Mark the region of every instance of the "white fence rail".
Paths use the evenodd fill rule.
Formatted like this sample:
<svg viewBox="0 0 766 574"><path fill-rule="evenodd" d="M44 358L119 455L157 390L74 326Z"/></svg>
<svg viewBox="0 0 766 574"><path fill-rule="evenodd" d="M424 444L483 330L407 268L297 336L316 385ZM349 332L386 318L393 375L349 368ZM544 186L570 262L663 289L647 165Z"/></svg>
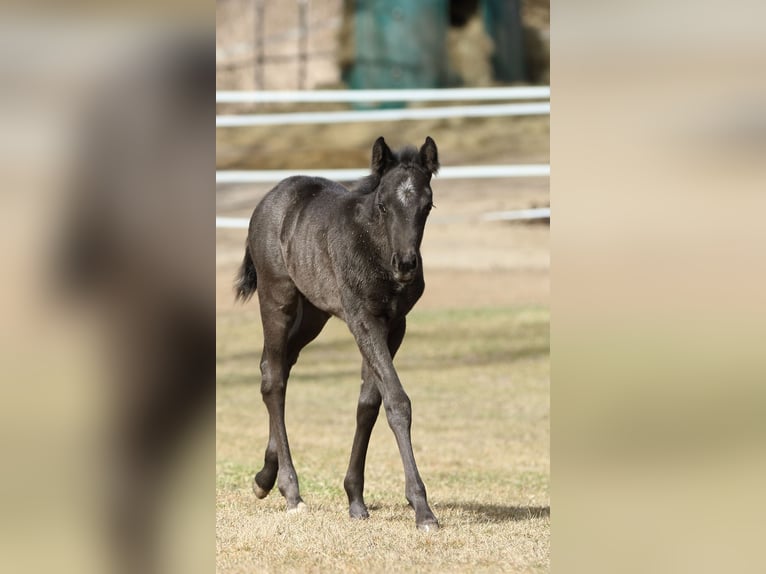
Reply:
<svg viewBox="0 0 766 574"><path fill-rule="evenodd" d="M367 167L357 169L299 170L225 170L216 172L216 184L266 183L275 183L293 175L304 175L314 177L319 177L341 181L350 181L367 176L371 172ZM437 175L438 179L473 179L496 178L535 177L546 177L550 175L550 166L546 164L530 164L526 165L496 165L474 166L444 166Z"/></svg>
<svg viewBox="0 0 766 574"><path fill-rule="evenodd" d="M550 100L550 87L467 88L424 90L334 90L312 91L224 91L216 92L216 103L260 103L397 102L533 100ZM362 122L375 122L449 118L454 117L487 117L541 115L550 114L550 102L536 102L393 109L222 115L216 117L216 127L227 127ZM368 168L355 169L307 170L225 170L216 172L216 184L275 183L293 175L305 175L343 181L358 179L369 174ZM549 177L551 167L546 164L525 165L450 166L442 168L438 177L444 179L508 178L517 177ZM506 221L550 218L549 207L522 210L486 213L478 218L482 221ZM247 229L249 220L242 218L216 217L216 227Z"/></svg>
<svg viewBox="0 0 766 574"><path fill-rule="evenodd" d="M489 212L482 215L480 219L483 221L512 221L525 220L546 219L550 219L550 208L535 208L507 211Z"/></svg>
<svg viewBox="0 0 766 574"><path fill-rule="evenodd" d="M216 103L347 103L418 102L453 101L517 100L550 99L550 87L546 86L533 87L468 88L422 89L353 90L272 91L216 91Z"/></svg>
<svg viewBox="0 0 766 574"><path fill-rule="evenodd" d="M484 117L548 115L550 111L550 104L545 102L488 105L433 107L428 108L367 110L353 110L314 112L307 112L229 115L216 116L216 127L235 127L304 124L325 124L363 122L373 122L452 118L461 117Z"/></svg>
<svg viewBox="0 0 766 574"><path fill-rule="evenodd" d="M438 216L432 217L433 223L452 223L456 221L524 221L544 219L550 219L550 208L534 208L532 209L527 209L493 212L489 212L478 216L468 217L453 217L440 221ZM250 218L226 217L216 217L216 228L223 229L249 229Z"/></svg>

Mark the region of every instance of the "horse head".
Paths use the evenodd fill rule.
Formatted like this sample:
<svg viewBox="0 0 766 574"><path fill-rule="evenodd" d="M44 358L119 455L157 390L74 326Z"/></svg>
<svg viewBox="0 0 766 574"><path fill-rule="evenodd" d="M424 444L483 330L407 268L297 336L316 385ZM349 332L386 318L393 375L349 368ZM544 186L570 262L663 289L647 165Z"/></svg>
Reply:
<svg viewBox="0 0 766 574"><path fill-rule="evenodd" d="M416 277L420 264L420 249L426 221L433 205L430 183L432 175L436 173L439 167L437 147L433 139L428 136L419 150L413 147L407 147L396 153L392 152L383 137L379 137L372 147L372 173L380 179L374 197L376 207L374 216L379 226L384 232L392 274L395 280L402 283L410 282Z"/></svg>

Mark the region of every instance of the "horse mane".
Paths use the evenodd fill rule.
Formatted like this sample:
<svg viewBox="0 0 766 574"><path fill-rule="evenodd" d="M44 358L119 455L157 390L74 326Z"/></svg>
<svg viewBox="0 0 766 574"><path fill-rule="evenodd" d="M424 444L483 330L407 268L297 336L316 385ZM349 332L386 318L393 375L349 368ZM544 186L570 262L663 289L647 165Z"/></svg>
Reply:
<svg viewBox="0 0 766 574"><path fill-rule="evenodd" d="M394 165L400 165L406 168L415 167L421 167L418 148L407 146L393 153L394 157ZM348 185L348 188L351 192L363 195L371 193L376 189L380 182L380 177L374 173Z"/></svg>
<svg viewBox="0 0 766 574"><path fill-rule="evenodd" d="M346 187L353 193L364 195L370 194L376 189L380 182L380 178L378 175L372 174L359 180L352 182Z"/></svg>
<svg viewBox="0 0 766 574"><path fill-rule="evenodd" d="M419 152L415 147L407 146L394 153L397 164L407 168L416 166L420 167Z"/></svg>

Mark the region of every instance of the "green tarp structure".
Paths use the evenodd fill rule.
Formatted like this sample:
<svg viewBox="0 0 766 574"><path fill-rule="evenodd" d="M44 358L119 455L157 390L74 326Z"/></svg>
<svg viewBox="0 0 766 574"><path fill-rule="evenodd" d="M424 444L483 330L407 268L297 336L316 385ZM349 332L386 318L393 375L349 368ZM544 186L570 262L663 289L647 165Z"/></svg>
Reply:
<svg viewBox="0 0 766 574"><path fill-rule="evenodd" d="M446 84L448 71L446 44L446 35L448 24L448 0L356 0L354 25L355 57L353 65L347 69L343 79L351 89L431 88L442 87Z"/></svg>
<svg viewBox="0 0 766 574"><path fill-rule="evenodd" d="M447 34L449 23L449 0L345 0L351 3L354 23L354 63L344 70L343 81L353 89L440 88L456 83L454 76L450 76L447 52ZM520 0L482 0L479 8L485 27L495 46L492 62L496 79L502 82L524 81L524 68L522 30L520 14ZM395 103L388 106L404 105Z"/></svg>
<svg viewBox="0 0 766 574"><path fill-rule="evenodd" d="M494 50L492 61L495 80L506 83L526 81L526 72L524 64L523 41L523 32L520 8L521 0L481 0L485 28L494 43Z"/></svg>

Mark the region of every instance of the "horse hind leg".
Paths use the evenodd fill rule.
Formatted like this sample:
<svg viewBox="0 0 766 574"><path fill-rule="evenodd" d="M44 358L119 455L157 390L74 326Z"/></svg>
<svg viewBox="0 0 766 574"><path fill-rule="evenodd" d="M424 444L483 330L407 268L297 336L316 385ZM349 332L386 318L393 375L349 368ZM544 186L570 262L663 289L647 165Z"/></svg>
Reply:
<svg viewBox="0 0 766 574"><path fill-rule="evenodd" d="M368 445L372 431L377 419L382 399L373 375L368 365L364 361L362 369L362 381L356 416L356 428L349 465L344 481L344 486L349 502L349 514L351 518L364 519L370 517L363 497L364 485L364 470Z"/></svg>
<svg viewBox="0 0 766 574"><path fill-rule="evenodd" d="M315 339L323 329L330 317L328 313L320 310L311 303L301 294L298 304L298 313L295 321L288 335L287 350L287 369L288 375L297 360L302 349Z"/></svg>
<svg viewBox="0 0 766 574"><path fill-rule="evenodd" d="M295 363L301 350L319 334L330 316L315 307L299 294L295 309L295 315L287 335L285 355L284 381L285 387L291 368ZM265 498L272 489L277 480L279 471L279 459L275 428L270 423L270 432L262 469L255 476L253 482L253 489L257 498ZM282 413L284 408L284 388L282 392ZM268 399L264 393L264 402ZM296 502L296 510L300 504ZM290 507L290 502L288 498L288 507ZM295 476L294 469L292 473Z"/></svg>
<svg viewBox="0 0 766 574"><path fill-rule="evenodd" d="M264 458L264 464L261 470L254 476L253 483L253 489L254 493L258 499L263 499L270 493L276 481L278 470L278 459L276 443L273 433L270 430L268 442Z"/></svg>

